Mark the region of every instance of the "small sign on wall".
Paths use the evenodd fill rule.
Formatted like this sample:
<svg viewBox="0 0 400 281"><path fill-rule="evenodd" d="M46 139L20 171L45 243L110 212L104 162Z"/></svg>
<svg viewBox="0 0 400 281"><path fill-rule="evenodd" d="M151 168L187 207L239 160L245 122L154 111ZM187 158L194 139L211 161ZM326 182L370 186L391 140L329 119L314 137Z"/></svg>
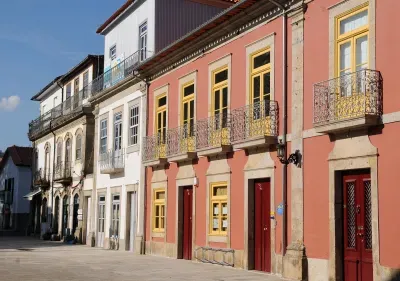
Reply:
<svg viewBox="0 0 400 281"><path fill-rule="evenodd" d="M277 208L277 214L279 215L283 215L284 209L283 203L280 203Z"/></svg>

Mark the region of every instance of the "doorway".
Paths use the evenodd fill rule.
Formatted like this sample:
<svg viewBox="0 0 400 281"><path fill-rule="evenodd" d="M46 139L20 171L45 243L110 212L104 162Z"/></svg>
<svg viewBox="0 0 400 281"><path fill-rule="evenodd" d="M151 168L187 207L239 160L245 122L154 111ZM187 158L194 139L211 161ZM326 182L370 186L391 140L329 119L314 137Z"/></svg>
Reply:
<svg viewBox="0 0 400 281"><path fill-rule="evenodd" d="M178 231L178 259L192 260L192 244L193 208L193 186L185 186L183 187L179 187L178 202Z"/></svg>
<svg viewBox="0 0 400 281"><path fill-rule="evenodd" d="M97 247L103 247L104 239L105 219L105 196L99 196L98 211L98 224L97 229L98 227L97 238Z"/></svg>
<svg viewBox="0 0 400 281"><path fill-rule="evenodd" d="M61 235L63 238L66 234L67 235L68 222L69 214L68 216L69 203L69 199L67 195L63 197L63 211L62 226Z"/></svg>
<svg viewBox="0 0 400 281"><path fill-rule="evenodd" d="M373 275L372 240L372 215L371 192L371 179L369 171L352 171L343 174L342 180L343 188L343 219L342 221L343 231L338 233L343 233L343 272L345 281L373 281Z"/></svg>
<svg viewBox="0 0 400 281"><path fill-rule="evenodd" d="M53 233L57 233L58 235L59 227L58 229L59 223L59 216L60 202L60 198L58 195L55 200L55 206L54 211L55 215L54 216L54 220Z"/></svg>
<svg viewBox="0 0 400 281"><path fill-rule="evenodd" d="M137 193L135 192L131 192L133 193L128 193L130 201L129 207L130 204L130 220L129 237L130 238L129 243L129 251L134 251L135 249L135 242L136 232L137 226L136 228L137 222Z"/></svg>

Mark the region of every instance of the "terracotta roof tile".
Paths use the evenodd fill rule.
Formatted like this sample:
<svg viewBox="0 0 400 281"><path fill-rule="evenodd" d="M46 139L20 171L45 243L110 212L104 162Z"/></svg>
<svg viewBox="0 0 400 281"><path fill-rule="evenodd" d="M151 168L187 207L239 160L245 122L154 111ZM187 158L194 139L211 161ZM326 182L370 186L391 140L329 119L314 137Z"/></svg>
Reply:
<svg viewBox="0 0 400 281"><path fill-rule="evenodd" d="M11 157L11 158L16 166L23 166L30 167L32 163L32 159L33 149L30 147L21 147L17 146L13 145L15 146L9 147L7 149L3 157L0 162L0 172L1 172L8 158Z"/></svg>

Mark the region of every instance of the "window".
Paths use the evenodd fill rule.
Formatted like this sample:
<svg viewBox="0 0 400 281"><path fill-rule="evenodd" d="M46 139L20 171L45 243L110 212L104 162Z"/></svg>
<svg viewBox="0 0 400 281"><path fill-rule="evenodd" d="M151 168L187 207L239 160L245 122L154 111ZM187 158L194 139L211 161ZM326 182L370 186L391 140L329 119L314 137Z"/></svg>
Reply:
<svg viewBox="0 0 400 281"><path fill-rule="evenodd" d="M62 154L62 144L63 143L59 142L57 144L57 159L56 164L59 165L61 164Z"/></svg>
<svg viewBox="0 0 400 281"><path fill-rule="evenodd" d="M182 119L182 124L184 127L184 136L182 137L193 137L194 135L194 84L195 83L191 82L183 86L182 93L182 109L181 113Z"/></svg>
<svg viewBox="0 0 400 281"><path fill-rule="evenodd" d="M45 158L44 173L45 178L49 172L50 162L50 148L48 147L46 147L45 152Z"/></svg>
<svg viewBox="0 0 400 281"><path fill-rule="evenodd" d="M105 120L101 120L100 125L100 154L102 154L106 153L107 149L107 119L103 119Z"/></svg>
<svg viewBox="0 0 400 281"><path fill-rule="evenodd" d="M228 206L227 183L219 183L217 184L212 184L210 192L211 192L210 197L210 234L217 235L226 235L228 226Z"/></svg>
<svg viewBox="0 0 400 281"><path fill-rule="evenodd" d="M68 85L67 83L66 90L66 99L69 99L71 96L71 83L69 83Z"/></svg>
<svg viewBox="0 0 400 281"><path fill-rule="evenodd" d="M337 19L336 48L338 52L337 59L337 75L341 76L368 68L369 61L368 56L369 25L368 24L368 7L364 7L345 15ZM351 96L354 91L351 87L344 87L344 90L340 91L342 96ZM344 77L342 81L346 81Z"/></svg>
<svg viewBox="0 0 400 281"><path fill-rule="evenodd" d="M114 114L114 151L118 151L122 149L122 114L121 112Z"/></svg>
<svg viewBox="0 0 400 281"><path fill-rule="evenodd" d="M109 55L110 59L112 60L116 59L117 55L116 45L114 45L110 48Z"/></svg>
<svg viewBox="0 0 400 281"><path fill-rule="evenodd" d="M140 35L139 41L140 59L141 62L147 58L147 22L144 22L139 28L139 37Z"/></svg>
<svg viewBox="0 0 400 281"><path fill-rule="evenodd" d="M14 184L14 178L7 178L9 179L5 179L5 184L4 188L5 194L5 199L4 203L8 205L12 205L13 203Z"/></svg>
<svg viewBox="0 0 400 281"><path fill-rule="evenodd" d="M75 79L74 82L74 95L77 95L79 92L79 84L80 80L79 77Z"/></svg>
<svg viewBox="0 0 400 281"><path fill-rule="evenodd" d="M112 208L112 219L111 232L112 236L117 237L118 237L119 233L119 228L120 210L120 196L118 195L113 195Z"/></svg>
<svg viewBox="0 0 400 281"><path fill-rule="evenodd" d="M163 94L156 98L156 127L158 138L158 143L161 144L165 144L166 140L167 120L167 98L166 94Z"/></svg>
<svg viewBox="0 0 400 281"><path fill-rule="evenodd" d="M82 137L79 133L79 135L77 135L76 140L76 160L80 160L82 156Z"/></svg>
<svg viewBox="0 0 400 281"><path fill-rule="evenodd" d="M139 106L137 105L130 107L130 119L129 138L129 145L134 145L138 144L139 126Z"/></svg>
<svg viewBox="0 0 400 281"><path fill-rule="evenodd" d="M153 231L156 232L164 232L165 228L165 190L163 189L158 189L154 191L154 197L153 202L154 200L153 213Z"/></svg>
<svg viewBox="0 0 400 281"><path fill-rule="evenodd" d="M66 165L70 162L71 154L71 140L69 137L66 141L65 154L65 165Z"/></svg>
<svg viewBox="0 0 400 281"><path fill-rule="evenodd" d="M253 106L253 119L259 119L262 115L269 116L269 102L271 98L270 83L270 54L269 49L265 49L255 53L251 55L251 72L250 76L251 86L251 98L250 102ZM261 110L263 108L266 110Z"/></svg>
<svg viewBox="0 0 400 281"><path fill-rule="evenodd" d="M87 70L83 75L83 88L86 88L88 86L89 82L89 73Z"/></svg>
<svg viewBox="0 0 400 281"><path fill-rule="evenodd" d="M42 110L42 114L43 116L46 112L46 105L43 105Z"/></svg>
<svg viewBox="0 0 400 281"><path fill-rule="evenodd" d="M212 83L213 105L213 115L215 118L215 129L225 128L227 126L228 106L228 68L229 67L225 66L213 72Z"/></svg>
<svg viewBox="0 0 400 281"><path fill-rule="evenodd" d="M58 102L57 103L58 97L54 97L53 102L53 108L56 107Z"/></svg>

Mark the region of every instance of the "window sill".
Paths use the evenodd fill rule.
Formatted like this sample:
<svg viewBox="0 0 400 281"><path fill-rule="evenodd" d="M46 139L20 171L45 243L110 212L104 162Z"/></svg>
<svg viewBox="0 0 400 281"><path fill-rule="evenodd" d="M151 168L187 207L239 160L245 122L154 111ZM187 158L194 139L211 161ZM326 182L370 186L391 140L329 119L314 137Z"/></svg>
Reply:
<svg viewBox="0 0 400 281"><path fill-rule="evenodd" d="M210 242L214 242L227 243L228 239L227 235L214 235L210 234L209 236L208 234L208 241Z"/></svg>
<svg viewBox="0 0 400 281"><path fill-rule="evenodd" d="M165 236L165 232L155 232L153 231L151 236L157 238L164 238Z"/></svg>

